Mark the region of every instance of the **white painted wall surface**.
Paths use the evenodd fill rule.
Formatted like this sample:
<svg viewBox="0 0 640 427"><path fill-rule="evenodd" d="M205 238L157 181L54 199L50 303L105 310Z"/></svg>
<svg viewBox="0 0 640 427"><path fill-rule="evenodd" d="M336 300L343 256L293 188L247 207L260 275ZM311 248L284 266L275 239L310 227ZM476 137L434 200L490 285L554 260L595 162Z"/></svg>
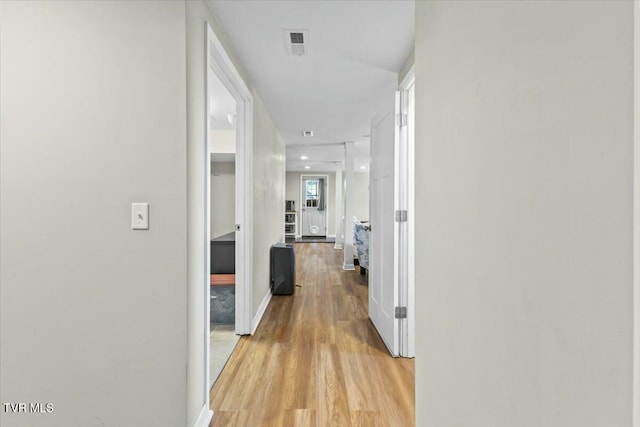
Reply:
<svg viewBox="0 0 640 427"><path fill-rule="evenodd" d="M254 220L256 224L254 228L254 264L253 305L254 313L258 311L259 306L266 294L270 292L269 272L269 252L272 244L283 241L285 202L285 144L258 94L254 90L254 161L253 165L254 187Z"/></svg>
<svg viewBox="0 0 640 427"><path fill-rule="evenodd" d="M402 82L409 72L414 65L415 61L415 49L411 51L411 52L406 59L399 73L398 74L398 85Z"/></svg>
<svg viewBox="0 0 640 427"><path fill-rule="evenodd" d="M417 2L415 55L417 100L416 159L416 252L416 405L418 426L631 427L632 401L632 314L633 4L629 2L468 2Z"/></svg>
<svg viewBox="0 0 640 427"><path fill-rule="evenodd" d="M54 410L49 414L9 414L0 409L0 426L79 426L184 426L186 419L186 232L185 15L183 2L5 2L0 3L0 265L1 296L0 301L0 402L52 402ZM131 202L150 203L150 231L132 231L130 225Z"/></svg>
<svg viewBox="0 0 640 427"><path fill-rule="evenodd" d="M287 171L285 177L285 200L295 200L295 207L298 212L301 208L300 203L300 172L291 172Z"/></svg>
<svg viewBox="0 0 640 427"><path fill-rule="evenodd" d="M354 180L353 184L354 188L352 194L354 198L353 215L362 221L368 221L370 216L369 211L369 172L356 172L354 175Z"/></svg>
<svg viewBox="0 0 640 427"><path fill-rule="evenodd" d="M211 153L236 153L236 133L235 129L209 129L209 145Z"/></svg>
<svg viewBox="0 0 640 427"><path fill-rule="evenodd" d="M211 200L210 217L211 237L215 238L235 231L235 177L235 163L229 162L211 162Z"/></svg>

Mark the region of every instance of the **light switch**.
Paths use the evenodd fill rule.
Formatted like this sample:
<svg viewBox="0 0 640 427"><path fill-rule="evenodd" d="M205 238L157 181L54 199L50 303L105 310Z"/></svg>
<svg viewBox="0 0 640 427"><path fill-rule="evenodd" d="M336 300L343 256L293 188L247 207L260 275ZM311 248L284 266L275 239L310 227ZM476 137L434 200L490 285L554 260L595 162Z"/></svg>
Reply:
<svg viewBox="0 0 640 427"><path fill-rule="evenodd" d="M149 230L149 203L132 203L131 218L131 226L133 230Z"/></svg>

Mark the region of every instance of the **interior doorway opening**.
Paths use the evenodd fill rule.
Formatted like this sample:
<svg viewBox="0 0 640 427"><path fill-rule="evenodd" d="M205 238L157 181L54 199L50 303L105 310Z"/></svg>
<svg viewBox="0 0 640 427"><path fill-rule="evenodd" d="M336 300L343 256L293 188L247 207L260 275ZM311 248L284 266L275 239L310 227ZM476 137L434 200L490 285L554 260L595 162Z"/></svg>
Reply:
<svg viewBox="0 0 640 427"><path fill-rule="evenodd" d="M205 333L204 338L205 360L205 397L208 393L235 346L239 335L251 334L253 250L252 219L253 189L251 168L253 127L253 96L209 24L205 22L206 42L206 55L205 68L206 84L204 156L205 174L204 210L203 215L206 227L206 242L203 252L206 268L203 279ZM212 340L211 332L222 337ZM208 408L208 397L204 403Z"/></svg>
<svg viewBox="0 0 640 427"><path fill-rule="evenodd" d="M210 299L209 322L210 343L209 348L209 385L212 387L230 356L239 338L235 330L236 319L235 300L236 293L235 222L236 188L236 133L237 102L211 67L208 71L208 146L210 158L209 195L209 218L210 254L209 258L210 272L209 301Z"/></svg>

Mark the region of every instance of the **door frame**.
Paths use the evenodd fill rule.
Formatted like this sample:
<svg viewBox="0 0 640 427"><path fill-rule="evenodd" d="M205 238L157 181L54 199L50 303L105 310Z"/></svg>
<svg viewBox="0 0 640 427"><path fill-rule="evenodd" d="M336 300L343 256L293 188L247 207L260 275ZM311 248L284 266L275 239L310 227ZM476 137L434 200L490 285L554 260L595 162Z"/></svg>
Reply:
<svg viewBox="0 0 640 427"><path fill-rule="evenodd" d="M252 219L253 190L252 171L253 97L209 23L205 21L205 112L204 148L205 176L204 213L206 239L202 255L205 260L202 281L203 298L205 307L205 338L205 396L209 396L210 388L209 380L210 372L210 242L211 238L210 219L210 196L211 162L209 150L209 114L210 102L209 97L210 85L209 81L210 69L216 75L235 99L236 103L235 206L236 237L235 246L236 277L235 298L235 332L240 335L251 334L252 282L253 248Z"/></svg>
<svg viewBox="0 0 640 427"><path fill-rule="evenodd" d="M236 230L235 253L236 273L235 300L236 334L243 335L251 334L252 309L253 299L252 291L253 259L253 181L252 177L253 139L253 96L208 22L207 21L208 49L206 58L207 70L211 68L236 100L236 139L235 172L236 181L235 188L235 225ZM210 157L207 151L207 197L210 197ZM206 246L207 270L209 267L209 245ZM206 107L207 119L209 116L209 101L207 98ZM209 218L209 204L206 204L206 218ZM209 129L207 125L206 134L208 144ZM208 229L208 242L210 239L210 230ZM209 88L207 84L206 89L208 95ZM206 280L209 284L209 273ZM207 309L207 320L210 313ZM208 306L210 298L206 298Z"/></svg>
<svg viewBox="0 0 640 427"><path fill-rule="evenodd" d="M415 357L415 238L415 204L415 109L415 71L413 65L399 84L399 115L398 120L399 130L398 144L395 148L395 210L407 210L407 222L397 222L397 230L394 251L394 263L395 277L398 282L398 294L399 305L407 308L407 317L400 320L399 329L399 351L401 357ZM409 92L413 90L414 108L410 109Z"/></svg>
<svg viewBox="0 0 640 427"><path fill-rule="evenodd" d="M327 196L329 185L329 175L323 174L301 174L300 177L300 201L299 199L300 213L299 218L300 226L298 229L299 232L297 237L302 237L303 223L303 217L302 213L303 203L305 199L305 194L304 187L303 183L305 178L326 178L325 201L325 239L329 234L329 227L328 229L329 219L328 211L329 205L329 200Z"/></svg>

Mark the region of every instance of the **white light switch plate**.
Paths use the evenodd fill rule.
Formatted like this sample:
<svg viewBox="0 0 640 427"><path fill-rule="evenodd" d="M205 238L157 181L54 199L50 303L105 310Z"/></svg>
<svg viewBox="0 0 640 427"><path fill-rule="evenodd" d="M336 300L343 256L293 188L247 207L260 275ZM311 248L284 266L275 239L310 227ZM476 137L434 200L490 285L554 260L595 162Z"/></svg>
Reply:
<svg viewBox="0 0 640 427"><path fill-rule="evenodd" d="M149 218L148 220L149 212L149 203L132 203L131 216L131 228L134 230L149 230Z"/></svg>

